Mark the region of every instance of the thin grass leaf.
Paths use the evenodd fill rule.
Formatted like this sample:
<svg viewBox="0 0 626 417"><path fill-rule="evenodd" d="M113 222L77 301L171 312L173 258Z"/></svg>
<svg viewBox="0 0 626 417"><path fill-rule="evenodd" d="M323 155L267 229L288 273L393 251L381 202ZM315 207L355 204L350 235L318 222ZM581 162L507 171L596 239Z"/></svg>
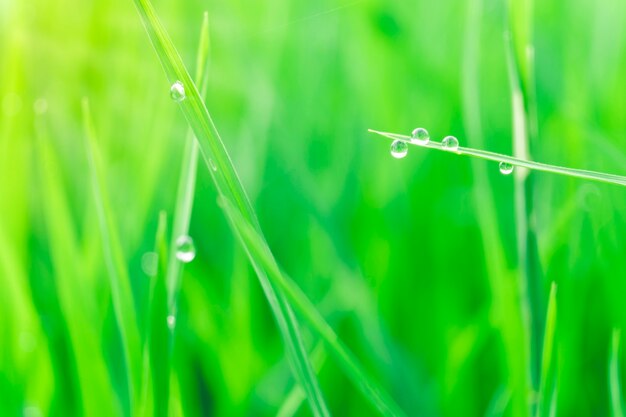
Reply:
<svg viewBox="0 0 626 417"><path fill-rule="evenodd" d="M156 276L152 277L149 306L150 312L148 326L150 330L147 342L149 347L151 375L151 381L153 389L154 416L167 417L169 407L170 357L169 321L167 299L166 276L166 270L168 251L167 239L166 212L160 212L154 251L157 256L158 262Z"/></svg>
<svg viewBox="0 0 626 417"><path fill-rule="evenodd" d="M103 255L110 283L113 308L122 341L126 371L126 378L127 388L130 404L126 414L132 415L138 402L138 394L140 390L141 369L140 340L136 318L135 307L130 282L130 278L126 268L122 250L121 242L112 210L98 150L96 136L90 111L89 102L84 98L82 105L85 134L85 143L89 165L89 174L102 242Z"/></svg>
<svg viewBox="0 0 626 417"><path fill-rule="evenodd" d="M503 162L508 163L516 167L521 167L533 170L552 173L577 178L623 186L626 186L626 177L618 175L601 172L571 168L537 162L488 151L466 147L459 146L457 150L453 151L448 150L439 142L433 141L423 144L412 142L410 136L399 134L368 129L368 131L390 139L403 141L413 145L425 148L438 150L459 155L464 155L497 162Z"/></svg>
<svg viewBox="0 0 626 417"><path fill-rule="evenodd" d="M100 347L97 342L97 330L93 326L93 317L87 313L93 310L89 307L94 303L92 296L93 290L83 278L76 233L72 223L72 217L63 186L60 164L47 135L43 122L36 124L36 133L37 165L39 173L39 182L42 200L47 202L42 206L52 265L56 277L55 284L63 319L67 327L68 337L78 378L76 398L78 408L84 410L85 415L95 415L99 413L110 415L117 413L115 398L111 395L111 388L106 366ZM63 373L71 378L68 372Z"/></svg>
<svg viewBox="0 0 626 417"><path fill-rule="evenodd" d="M551 285L547 309L541 361L541 373L539 391L538 405L536 414L538 417L550 415L553 402L555 401L556 383L555 361L554 344L557 315L557 287L555 281Z"/></svg>
<svg viewBox="0 0 626 417"><path fill-rule="evenodd" d="M276 414L276 417L293 417L298 411L303 403L306 399L306 395L301 386L295 385L287 395L281 406ZM312 352L311 355L311 360L315 370L318 374L326 359L326 352L322 343L319 343Z"/></svg>
<svg viewBox="0 0 626 417"><path fill-rule="evenodd" d="M261 229L252 206L238 177L230 158L196 86L192 80L169 36L159 20L150 0L134 0L148 34L169 80L172 85L183 86L179 91L180 106L198 141L200 149L219 193L233 201L241 214L261 235ZM314 415L326 417L329 413L316 377L313 371L303 344L297 322L289 305L281 292L277 291L267 277L258 260L248 251L249 256L277 321L296 379L303 387Z"/></svg>
<svg viewBox="0 0 626 417"><path fill-rule="evenodd" d="M610 407L612 417L624 417L624 401L622 393L620 368L621 364L620 358L621 344L621 331L618 329L613 329L611 341L611 348L609 362L609 373Z"/></svg>
<svg viewBox="0 0 626 417"><path fill-rule="evenodd" d="M507 385L510 392L510 415L522 417L528 415L527 393L530 387L529 372L528 325L526 280L522 279L520 286L519 274L510 271L504 249L506 247L497 222L497 205L493 193L484 191L493 188L487 167L473 158L470 164L476 186L472 190L484 253L490 254L490 261L486 265L492 298L491 314L503 318L495 323L501 336L508 377ZM463 120L469 145L479 148L485 147L485 142L481 111L481 41L484 4L483 0L471 0L466 7L466 24L463 53L462 77ZM526 256L522 254L519 258L523 260Z"/></svg>
<svg viewBox="0 0 626 417"><path fill-rule="evenodd" d="M166 278L168 294L168 303L170 314L176 314L176 299L181 286L182 262L176 258L176 240L181 236L188 235L192 211L196 179L199 148L198 143L190 128L186 140L178 186L168 260ZM195 79L200 87L201 96L205 97L208 84L208 65L210 41L209 32L209 22L208 13L204 12L200 35L200 40L198 48Z"/></svg>
<svg viewBox="0 0 626 417"><path fill-rule="evenodd" d="M370 403L384 416L405 416L404 412L400 408L376 381L367 375L351 352L341 341L329 324L324 319L311 302L296 284L281 271L262 237L241 215L231 202L222 197L219 202L221 207L227 212L228 216L244 245L253 252L256 259L260 260L272 281L282 289L293 306L308 324L324 341L330 353L344 372Z"/></svg>

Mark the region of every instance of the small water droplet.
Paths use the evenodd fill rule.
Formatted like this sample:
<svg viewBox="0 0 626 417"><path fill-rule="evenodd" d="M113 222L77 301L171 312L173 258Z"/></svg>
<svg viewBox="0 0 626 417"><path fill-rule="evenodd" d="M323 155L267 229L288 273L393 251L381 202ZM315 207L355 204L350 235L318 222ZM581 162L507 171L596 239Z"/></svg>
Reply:
<svg viewBox="0 0 626 417"><path fill-rule="evenodd" d="M23 417L41 417L42 413L40 408L34 405L26 405L23 409Z"/></svg>
<svg viewBox="0 0 626 417"><path fill-rule="evenodd" d="M399 159L403 158L407 155L408 151L408 147L409 145L404 141L400 140L396 140L392 142L390 150L391 155L395 158Z"/></svg>
<svg viewBox="0 0 626 417"><path fill-rule="evenodd" d="M156 276L158 272L158 254L155 252L147 252L143 254L141 261L141 267L143 271L147 276L152 277Z"/></svg>
<svg viewBox="0 0 626 417"><path fill-rule="evenodd" d="M500 162L499 167L500 172L505 175L508 175L512 173L514 169L514 167L512 164L502 161L504 162Z"/></svg>
<svg viewBox="0 0 626 417"><path fill-rule="evenodd" d="M218 171L216 170L218 169L216 164L214 160L213 159L209 159L209 164L210 168L214 171Z"/></svg>
<svg viewBox="0 0 626 417"><path fill-rule="evenodd" d="M176 324L176 317L173 315L168 315L166 321L167 319L167 327L173 330L175 328Z"/></svg>
<svg viewBox="0 0 626 417"><path fill-rule="evenodd" d="M457 138L453 136L447 136L442 140L441 144L443 148L444 149L450 151L457 151L459 147L459 143Z"/></svg>
<svg viewBox="0 0 626 417"><path fill-rule="evenodd" d="M176 241L176 255L177 259L184 263L189 263L194 259L196 255L196 251L194 243L192 238L188 236L184 235L179 237Z"/></svg>
<svg viewBox="0 0 626 417"><path fill-rule="evenodd" d="M186 97L185 88L182 82L178 81L177 81L171 86L170 91L170 95L172 99L176 102L182 102Z"/></svg>
<svg viewBox="0 0 626 417"><path fill-rule="evenodd" d="M430 138L429 134L427 130L423 128L417 128L412 131L411 140L411 142L418 144L423 145L427 144L429 142Z"/></svg>
<svg viewBox="0 0 626 417"><path fill-rule="evenodd" d="M38 98L33 104L33 109L35 113L35 114L40 115L47 113L48 109L48 103L46 99L44 98Z"/></svg>

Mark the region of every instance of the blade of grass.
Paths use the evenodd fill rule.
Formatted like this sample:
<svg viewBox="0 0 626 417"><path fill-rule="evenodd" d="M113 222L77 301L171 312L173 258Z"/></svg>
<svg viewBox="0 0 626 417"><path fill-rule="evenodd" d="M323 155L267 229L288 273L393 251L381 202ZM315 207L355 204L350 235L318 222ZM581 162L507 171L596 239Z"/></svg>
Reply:
<svg viewBox="0 0 626 417"><path fill-rule="evenodd" d="M622 393L620 372L621 360L620 362L621 340L621 331L618 329L613 329L611 341L611 348L609 362L609 381L611 417L624 417L624 402Z"/></svg>
<svg viewBox="0 0 626 417"><path fill-rule="evenodd" d="M626 177L618 175L595 171L585 170L565 167L532 161L493 152L467 147L460 147L455 151L451 151L443 147L441 142L431 141L426 144L420 144L415 142L411 142L411 137L406 135L399 134L368 129L368 131L390 139L403 141L413 145L442 151L459 155L465 155L477 158L498 162L503 162L508 163L517 167L523 167L533 170L552 173L566 176L623 186L626 186Z"/></svg>
<svg viewBox="0 0 626 417"><path fill-rule="evenodd" d="M168 247L166 239L166 212L160 212L154 251L157 255L158 263L156 276L152 277L150 292L151 298L149 302L149 319L148 323L149 333L147 340L149 351L151 375L151 380L153 388L153 402L154 406L152 415L164 417L168 416L169 404L170 360L170 345L168 323L168 313L166 279L166 270L168 251Z"/></svg>
<svg viewBox="0 0 626 417"><path fill-rule="evenodd" d="M283 290L285 295L311 328L322 338L328 348L329 352L335 359L338 364L370 403L384 416L404 416L405 414L387 393L380 387L378 383L365 373L352 353L341 341L332 328L327 323L307 297L293 281L281 272L263 238L245 219L232 203L222 196L219 201L221 207L225 210L243 245L254 254L255 258L261 262L273 282Z"/></svg>
<svg viewBox="0 0 626 417"><path fill-rule="evenodd" d="M87 283L81 276L83 272L80 264L76 261L80 259L77 238L72 221L72 217L63 188L59 161L45 132L43 121L36 124L36 139L40 185L42 201L46 202L42 207L55 279L55 283L62 315L68 330L68 342L71 347L78 377L76 400L80 402L79 406L85 415L94 415L100 413L111 415L120 412L115 407L115 399L109 396L111 389L105 362L97 342L97 331L93 325L93 318L89 313L95 301L90 297L95 289L87 287Z"/></svg>
<svg viewBox="0 0 626 417"><path fill-rule="evenodd" d="M170 83L180 82L185 90L180 106L198 141L200 149L219 193L234 201L242 215L258 232L262 233L255 213L235 170L230 158L196 86L193 82L177 51L157 16L150 0L134 0L146 30L158 55ZM303 387L314 415L326 417L329 413L316 377L313 371L301 338L298 324L283 294L275 289L257 259L248 250L248 255L255 270L277 321L296 379Z"/></svg>
<svg viewBox="0 0 626 417"><path fill-rule="evenodd" d="M547 307L541 364L541 374L539 388L538 406L536 416L550 416L556 388L556 374L554 371L554 343L557 315L557 301L556 297L557 291L557 287L555 281L551 285Z"/></svg>
<svg viewBox="0 0 626 417"><path fill-rule="evenodd" d="M168 294L168 303L170 314L176 314L176 298L181 286L182 263L176 258L176 240L181 236L188 235L193 203L196 179L199 148L198 143L190 128L186 140L178 186L171 237L166 278ZM195 79L200 87L201 96L205 97L208 84L208 65L210 42L208 13L205 11L200 33L200 40L198 48Z"/></svg>
<svg viewBox="0 0 626 417"><path fill-rule="evenodd" d="M302 404L306 399L306 394L299 385L295 385L287 395L281 406L276 414L277 417L290 417L295 416ZM318 343L311 354L311 361L317 373L319 372L326 359L326 352L322 343Z"/></svg>
<svg viewBox="0 0 626 417"><path fill-rule="evenodd" d="M535 391L539 383L540 375L540 330L545 324L541 322L543 313L542 280L539 264L536 233L530 225L533 208L533 179L528 170L520 169L514 173L514 208L516 232L518 272L521 304L526 335L528 370L531 388ZM514 156L523 159L530 159L530 137L531 125L529 110L531 100L530 91L534 91L530 82L532 70L531 56L526 52L531 50L531 18L532 0L509 0L509 33L505 34L504 38L511 95L512 121L512 143ZM516 56L515 41L519 41L523 48L520 54Z"/></svg>
<svg viewBox="0 0 626 417"><path fill-rule="evenodd" d="M504 250L506 246L497 223L497 207L493 194L485 191L493 189L486 166L473 159L471 163L473 177L476 186L471 189L476 209L476 216L480 227L484 253L488 254L489 260L486 264L492 300L491 315L499 318L495 323L501 338L510 394L511 416L528 416L527 394L528 390L528 365L526 348L527 332L524 325L524 308L515 274L508 267ZM484 133L481 118L480 82L481 34L483 4L482 0L473 0L468 3L466 11L466 26L463 58L462 75L463 119L469 143L477 147L484 147Z"/></svg>
<svg viewBox="0 0 626 417"><path fill-rule="evenodd" d="M137 396L140 391L141 365L140 340L136 318L136 311L128 273L126 268L119 234L112 210L98 150L95 130L90 111L89 102L84 98L82 105L85 133L85 144L89 166L89 174L102 242L102 249L106 268L108 275L114 312L122 342L122 347L124 354L124 363L126 367L126 381L130 404L126 411L128 415L134 415L134 409L138 403Z"/></svg>

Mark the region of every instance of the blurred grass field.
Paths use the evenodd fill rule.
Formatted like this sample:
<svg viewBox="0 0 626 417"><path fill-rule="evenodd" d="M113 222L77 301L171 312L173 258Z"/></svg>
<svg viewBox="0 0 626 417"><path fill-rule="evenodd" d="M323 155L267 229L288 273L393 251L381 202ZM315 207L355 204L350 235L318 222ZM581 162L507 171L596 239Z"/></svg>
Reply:
<svg viewBox="0 0 626 417"><path fill-rule="evenodd" d="M619 0L547 0L409 2L368 0L303 2L280 0L211 2L154 0L155 9L190 71L195 68L203 12L208 10L210 39L206 103L257 214L267 242L282 269L293 278L364 367L409 416L623 416L621 330L626 322L626 189L543 173L531 173L522 191L492 163L412 147L402 161L389 156L389 141L366 132L370 128L408 134L416 126L426 127L435 141L451 133L463 144L513 155L513 111L509 60L513 54L527 106L530 158L565 166L626 175L626 3ZM96 152L111 216L107 234L120 237L121 281L130 289L132 312L140 341L151 333L156 280L146 273L146 253L159 252L159 223L171 232L188 127L182 113L169 96L169 84L132 1L0 0L0 315L0 416L84 416L151 415L192 416L307 416L313 414L297 389L274 318L248 258L216 201L218 194L204 161L199 161L189 234L195 242L196 258L184 267L174 330L164 340L163 362L139 350L129 365L123 359L129 347L119 319L89 157ZM376 413L296 311L331 415L368 416ZM169 388L165 394L152 392L150 384L133 382L151 405L138 412L126 387L129 368L141 369L148 360ZM82 99L89 99L96 151L89 151Z"/></svg>

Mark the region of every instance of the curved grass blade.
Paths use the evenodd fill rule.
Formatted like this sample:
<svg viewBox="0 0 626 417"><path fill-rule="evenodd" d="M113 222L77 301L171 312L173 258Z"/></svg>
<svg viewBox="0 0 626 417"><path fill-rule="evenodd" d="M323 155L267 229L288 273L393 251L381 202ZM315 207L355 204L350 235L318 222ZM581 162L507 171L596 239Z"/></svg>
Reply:
<svg viewBox="0 0 626 417"><path fill-rule="evenodd" d="M284 293L295 308L308 324L326 343L329 352L335 359L338 364L370 403L384 416L404 416L405 414L387 393L380 387L378 383L367 375L362 369L357 360L351 352L341 341L330 325L323 318L312 303L294 282L281 272L264 240L241 215L231 202L222 197L219 204L227 213L229 218L246 248L254 253L255 258L259 259L273 282L284 291Z"/></svg>
<svg viewBox="0 0 626 417"><path fill-rule="evenodd" d="M72 358L79 380L77 384L77 406L87 415L103 414L112 415L118 412L111 388L106 364L97 341L97 329L92 328L93 317L87 313L94 300L90 298L95 290L83 279L77 238L61 177L60 163L47 134L44 123L36 123L37 166L39 173L39 181L42 198L46 202L42 207L55 281L56 290L63 318L67 325L68 337L72 352ZM65 368L62 374L69 374Z"/></svg>
<svg viewBox="0 0 626 417"><path fill-rule="evenodd" d="M136 311L130 283L130 278L126 268L122 250L121 242L111 208L107 188L102 170L100 156L98 152L96 136L88 101L84 99L82 105L86 142L87 157L89 164L89 174L102 242L102 249L111 288L112 303L122 342L126 372L127 387L130 403L127 412L130 416L134 414L134 409L138 403L138 398L141 382L141 361L140 340L136 318Z"/></svg>
<svg viewBox="0 0 626 417"><path fill-rule="evenodd" d="M259 234L262 234L256 215L235 170L230 158L196 86L193 81L149 0L134 0L145 27L170 83L181 82L184 92L180 106L199 143L200 150L219 193L235 202L237 209ZM276 319L288 353L288 358L292 366L296 378L306 392L309 404L315 416L327 416L329 413L316 377L313 371L301 338L298 324L283 294L275 289L273 284L269 281L263 268L251 252L247 251Z"/></svg>
<svg viewBox="0 0 626 417"><path fill-rule="evenodd" d="M176 240L181 236L188 235L193 203L196 179L199 148L197 141L191 128L187 135L178 186L175 211L174 212L166 276L168 295L168 306L170 314L176 314L176 301L181 283L182 264L175 255L176 251ZM200 87L201 96L205 97L208 84L208 64L210 43L209 39L209 24L208 13L204 12L199 45L197 53L197 59L195 79Z"/></svg>
<svg viewBox="0 0 626 417"><path fill-rule="evenodd" d="M426 144L420 144L412 141L410 136L368 129L368 131L394 140L400 140L416 146L432 149L489 160L497 162L505 162L517 167L522 167L538 171L548 172L561 175L595 181L618 185L626 186L626 176L623 176L601 172L571 168L537 162L488 151L466 147L460 147L453 152L444 148L440 142L435 142L431 141Z"/></svg>

